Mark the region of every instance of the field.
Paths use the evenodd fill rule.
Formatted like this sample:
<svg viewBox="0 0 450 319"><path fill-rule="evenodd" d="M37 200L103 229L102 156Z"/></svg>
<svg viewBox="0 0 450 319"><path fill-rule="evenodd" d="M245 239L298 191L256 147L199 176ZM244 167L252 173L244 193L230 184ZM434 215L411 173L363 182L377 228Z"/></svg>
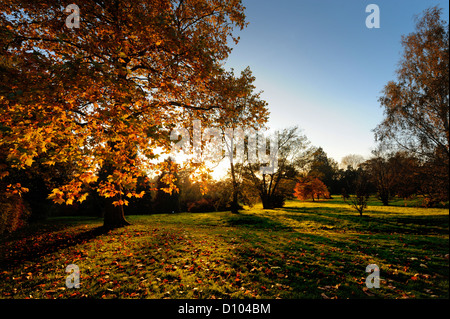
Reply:
<svg viewBox="0 0 450 319"><path fill-rule="evenodd" d="M449 209L431 209L406 207L400 202L385 208L373 200L362 218L337 197L331 201L309 202L289 201L283 209L263 210L258 205L234 215L229 212L211 213L191 213L127 216L131 226L106 232L101 229L102 219L82 217L66 217L52 218L38 224L33 224L0 240L0 298L209 298L280 298L284 299L311 298L449 298ZM80 268L80 289L66 289L66 266L74 263ZM380 270L380 288L366 288L366 267L370 264L377 264Z"/></svg>

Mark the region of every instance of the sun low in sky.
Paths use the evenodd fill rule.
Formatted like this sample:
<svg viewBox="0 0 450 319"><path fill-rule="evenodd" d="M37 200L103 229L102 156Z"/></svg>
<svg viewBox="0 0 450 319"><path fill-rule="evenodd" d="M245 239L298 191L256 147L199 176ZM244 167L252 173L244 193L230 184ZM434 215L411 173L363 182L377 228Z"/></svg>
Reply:
<svg viewBox="0 0 450 319"><path fill-rule="evenodd" d="M399 0L394 1L380 0L363 1L359 0L283 0L279 1L263 0L244 0L248 27L238 34L241 40L234 48L225 66L239 72L249 65L256 78L257 89L264 91L261 97L268 102L271 114L268 126L273 130L298 125L314 146L321 146L329 156L340 162L342 157L349 154L359 154L367 158L375 144L373 130L383 119L383 113L378 101L382 90L389 80L395 80L395 71L402 52L401 37L414 31L415 23L414 17L427 8L437 5L443 8L444 17L448 17L449 7L447 1ZM371 13L365 12L369 4L375 4L379 7L380 28L368 28L365 21Z"/></svg>

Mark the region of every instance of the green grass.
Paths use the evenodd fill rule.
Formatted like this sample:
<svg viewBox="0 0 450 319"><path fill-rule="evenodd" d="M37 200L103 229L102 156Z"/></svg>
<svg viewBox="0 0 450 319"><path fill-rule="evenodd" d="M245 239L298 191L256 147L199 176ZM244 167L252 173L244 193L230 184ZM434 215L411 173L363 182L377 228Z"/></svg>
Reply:
<svg viewBox="0 0 450 319"><path fill-rule="evenodd" d="M55 218L28 227L0 240L0 298L291 298L449 298L449 211L445 209L429 209L403 206L403 201L396 206L383 207L373 200L364 215L360 217L338 198L329 201L311 202L289 201L283 209L263 210L258 205L233 216L230 212L210 213L192 213L128 216L131 226L107 232L98 231L103 220L93 218ZM371 263L380 266L380 289L367 289L365 283L365 267ZM81 275L81 289L67 289L65 267L73 263L79 266Z"/></svg>

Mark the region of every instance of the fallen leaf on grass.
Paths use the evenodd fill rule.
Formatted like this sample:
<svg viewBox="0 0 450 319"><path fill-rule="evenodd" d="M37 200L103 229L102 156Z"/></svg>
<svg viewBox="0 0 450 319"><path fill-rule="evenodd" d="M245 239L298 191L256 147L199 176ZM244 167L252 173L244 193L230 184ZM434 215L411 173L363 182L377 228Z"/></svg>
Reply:
<svg viewBox="0 0 450 319"><path fill-rule="evenodd" d="M371 296L369 297L376 296L374 294L370 293L368 288L366 286L365 288L364 286L363 291L366 295Z"/></svg>
<svg viewBox="0 0 450 319"><path fill-rule="evenodd" d="M329 297L324 293L322 293L321 296L325 299L330 299L330 297Z"/></svg>

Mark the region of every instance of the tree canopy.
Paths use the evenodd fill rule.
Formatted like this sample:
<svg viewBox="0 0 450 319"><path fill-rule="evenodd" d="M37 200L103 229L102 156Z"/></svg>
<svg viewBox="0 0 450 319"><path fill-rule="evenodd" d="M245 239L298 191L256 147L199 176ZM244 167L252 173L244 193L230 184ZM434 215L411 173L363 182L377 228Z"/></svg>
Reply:
<svg viewBox="0 0 450 319"><path fill-rule="evenodd" d="M217 109L224 116L229 116L230 105L223 105L225 73L221 65L231 51L229 41L239 41L231 34L235 28L242 29L246 26L244 10L240 0L197 0L77 1L81 17L80 28L68 28L65 24L67 14L59 1L40 1L6 0L0 3L0 46L1 50L0 125L0 176L7 176L11 168L30 168L36 160L45 165L72 161L78 166L69 182L54 188L50 196L55 202L69 204L85 200L91 187L117 207L127 204L127 198L144 196L135 191L137 178L159 168L150 160L158 157L157 149L170 150L169 131L196 118L211 122L217 119L210 114ZM100 170L104 173L105 179L99 179ZM112 224L124 222L119 218Z"/></svg>
<svg viewBox="0 0 450 319"><path fill-rule="evenodd" d="M384 109L385 119L375 130L376 138L382 141L391 142L402 148L421 156L431 156L437 152L445 154L448 162L449 152L449 30L448 22L442 19L442 10L437 7L433 7L424 11L423 15L416 18L416 31L408 35L402 37L402 44L404 51L397 70L397 81L390 81L384 88L383 95L379 100Z"/></svg>
<svg viewBox="0 0 450 319"><path fill-rule="evenodd" d="M449 192L448 180L449 176L449 80L449 24L442 17L442 9L433 6L416 18L416 31L401 38L404 51L397 70L397 81L390 81L384 88L383 95L379 100L384 110L385 117L383 121L375 130L375 136L377 140L391 148L407 151L419 158L422 163L420 171L422 190L430 204L448 200Z"/></svg>

